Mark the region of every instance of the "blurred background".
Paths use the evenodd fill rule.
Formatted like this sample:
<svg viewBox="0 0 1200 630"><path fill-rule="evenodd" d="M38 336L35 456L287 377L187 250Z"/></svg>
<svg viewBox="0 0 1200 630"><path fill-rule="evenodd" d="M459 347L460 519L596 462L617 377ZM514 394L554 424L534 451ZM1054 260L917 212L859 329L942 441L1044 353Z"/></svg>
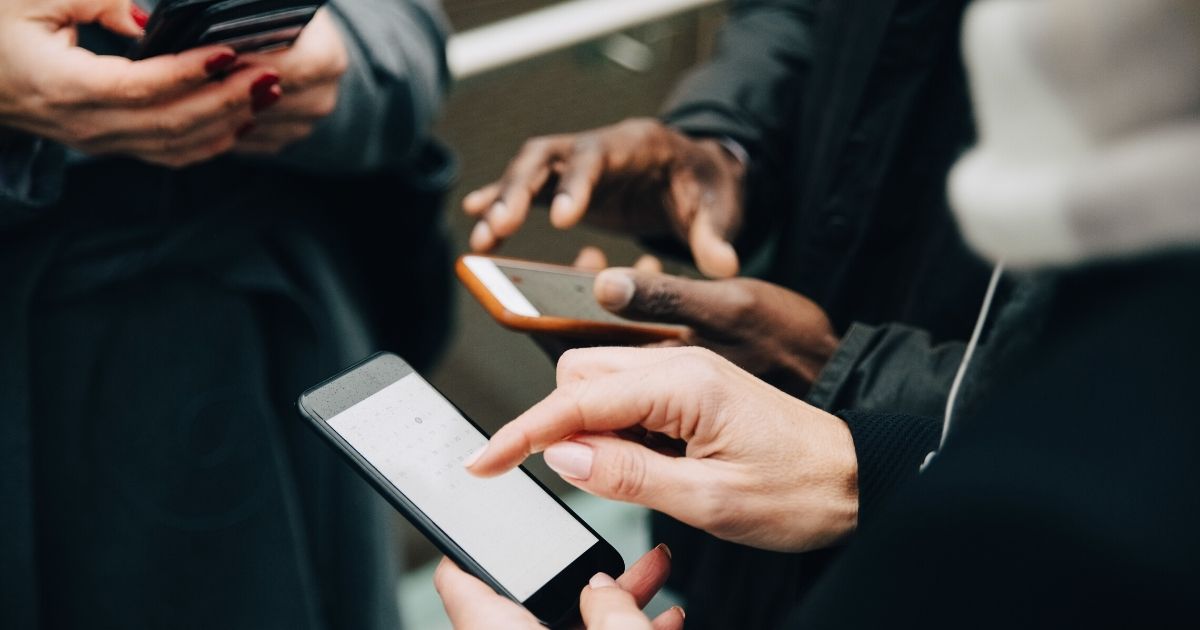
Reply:
<svg viewBox="0 0 1200 630"><path fill-rule="evenodd" d="M465 252L470 225L458 206L464 194L497 178L523 141L534 136L599 127L633 116L654 116L682 74L709 55L724 14L720 0L443 0L457 34L450 47L451 67L457 78L437 134L456 150L461 168L459 181L448 199L447 214L457 251ZM489 432L516 416L550 391L554 383L554 366L527 336L504 330L456 283L457 318L453 340L430 380ZM503 255L569 264L584 244L602 247L612 264L630 264L643 252L635 242L584 227L562 233L550 226L543 208L501 251ZM630 560L650 548L643 512L578 495L538 461L529 464L533 473L549 485ZM401 589L402 609L408 629L448 628L429 578L436 552L420 535L397 516L397 534L404 542L409 570ZM677 262L667 268L687 273Z"/></svg>

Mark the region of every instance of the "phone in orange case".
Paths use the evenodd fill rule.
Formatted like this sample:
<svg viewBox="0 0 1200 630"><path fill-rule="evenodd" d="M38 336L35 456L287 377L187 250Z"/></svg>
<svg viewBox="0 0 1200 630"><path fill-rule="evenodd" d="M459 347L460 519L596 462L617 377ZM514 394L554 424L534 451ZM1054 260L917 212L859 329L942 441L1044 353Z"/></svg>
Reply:
<svg viewBox="0 0 1200 630"><path fill-rule="evenodd" d="M500 324L517 331L627 344L647 343L678 338L687 330L685 326L636 321L622 318L604 309L593 297L594 273L573 267L491 256L465 255L459 258L456 265L457 276L468 290Z"/></svg>

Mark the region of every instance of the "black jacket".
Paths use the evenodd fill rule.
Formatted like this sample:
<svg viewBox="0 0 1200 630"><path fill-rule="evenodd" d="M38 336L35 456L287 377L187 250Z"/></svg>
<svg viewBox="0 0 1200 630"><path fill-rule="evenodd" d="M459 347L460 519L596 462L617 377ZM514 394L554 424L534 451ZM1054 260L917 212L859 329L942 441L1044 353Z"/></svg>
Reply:
<svg viewBox="0 0 1200 630"><path fill-rule="evenodd" d="M668 108L665 121L691 134L728 137L744 145L751 156L747 187L747 223L737 244L750 272L808 295L826 309L845 342L813 388L813 402L832 411L844 407L934 413L941 406L982 297L988 267L969 254L957 233L945 199L945 176L954 160L973 140L972 122L957 38L965 0L873 0L866 2L819 2L815 0L735 1L715 59L685 81ZM678 549L674 586L691 606L690 624L697 627L767 627L818 578L833 551L797 555L765 552L723 542L660 518L654 532Z"/></svg>
<svg viewBox="0 0 1200 630"><path fill-rule="evenodd" d="M880 512L863 522L851 545L789 623L788 628L867 627L1192 627L1195 603L1200 598L1200 496L1194 489L1200 478L1200 427L1194 405L1195 357L1200 350L1200 252L1192 251L1137 261L1102 265L1045 278L1044 302L996 328L997 342L1017 333L1026 338L1014 347L996 343L978 362L986 381L956 423L945 447L924 474L886 502ZM910 462L915 466L928 444L913 449Z"/></svg>

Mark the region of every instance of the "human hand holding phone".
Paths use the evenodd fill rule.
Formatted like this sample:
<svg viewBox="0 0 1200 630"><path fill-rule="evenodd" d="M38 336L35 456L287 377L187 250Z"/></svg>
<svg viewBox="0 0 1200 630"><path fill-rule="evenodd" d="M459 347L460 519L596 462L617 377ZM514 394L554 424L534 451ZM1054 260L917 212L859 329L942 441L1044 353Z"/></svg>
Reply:
<svg viewBox="0 0 1200 630"><path fill-rule="evenodd" d="M241 153L271 155L311 135L316 124L337 109L340 80L348 68L349 56L340 29L327 8L319 10L291 47L286 49L267 53L247 53L242 58L245 62L278 68L283 92L268 110L258 112L252 126L244 130L235 150Z"/></svg>
<svg viewBox="0 0 1200 630"><path fill-rule="evenodd" d="M629 630L677 630L683 627L685 614L680 607L672 607L651 621L641 610L665 583L670 571L670 554L665 545L660 545L648 552L623 574L614 580L608 575L598 575L581 591L579 606L584 627L590 630L612 629ZM434 575L434 583L455 630L487 630L501 628L516 630L539 629L544 627L528 610L497 594L482 582L463 571L449 559L443 559Z"/></svg>
<svg viewBox="0 0 1200 630"><path fill-rule="evenodd" d="M493 590L520 605L543 622L561 627L578 615L578 593L597 572L615 575L625 569L617 551L526 471L522 468L485 480L470 476L462 465L486 443L487 435L398 356L381 352L302 394L297 405L312 427L370 483L445 554Z"/></svg>
<svg viewBox="0 0 1200 630"><path fill-rule="evenodd" d="M843 420L785 394L710 351L693 348L600 348L573 350L563 355L557 366L557 387L551 394L499 430L467 468L472 474L488 477L504 473L534 453L543 452L546 464L567 482L597 496L643 505L726 540L768 550L797 552L831 545L854 529L858 518L857 457L851 433ZM687 443L683 456L665 452L657 446L663 437Z"/></svg>
<svg viewBox="0 0 1200 630"><path fill-rule="evenodd" d="M712 350L754 375L794 396L804 396L838 347L839 339L823 309L804 296L783 287L753 279L701 280L665 274L661 263L651 255L642 256L631 268L608 268L607 256L596 247L585 247L574 262L575 267L596 273L593 290L596 302L613 314L632 321L679 325L679 336L643 345L647 347L697 346ZM555 361L567 350L584 346L578 339L547 333L532 334L536 343Z"/></svg>
<svg viewBox="0 0 1200 630"><path fill-rule="evenodd" d="M91 155L126 155L170 167L182 167L223 154L235 146L238 132L252 120L255 95L271 92L279 78L271 66L246 64L224 77L238 60L232 49L220 45L139 61L94 54L77 46L77 26L94 22L121 35L136 36L142 31L133 18L129 0L10 0L0 5L0 126L56 141Z"/></svg>

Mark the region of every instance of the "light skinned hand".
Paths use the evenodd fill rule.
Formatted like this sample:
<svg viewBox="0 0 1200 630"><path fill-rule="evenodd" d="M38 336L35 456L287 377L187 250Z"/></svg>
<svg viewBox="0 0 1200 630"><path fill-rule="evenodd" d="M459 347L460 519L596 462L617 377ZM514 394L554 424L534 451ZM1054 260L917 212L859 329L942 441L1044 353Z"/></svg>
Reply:
<svg viewBox="0 0 1200 630"><path fill-rule="evenodd" d="M128 0L8 0L0 5L0 126L53 140L91 155L124 155L175 168L203 161L232 149L238 131L252 120L252 92L277 90L278 79L271 67L246 64L225 77L238 61L231 48L209 47L137 61L114 56L97 55L77 46L77 25L96 23L118 34L134 37L141 35Z"/></svg>
<svg viewBox="0 0 1200 630"><path fill-rule="evenodd" d="M616 580L604 574L597 574L580 595L580 607L584 626L590 630L678 630L683 627L684 611L675 606L651 621L641 610L665 583L670 571L670 553L664 544L648 552ZM449 559L443 558L434 575L434 583L454 628L458 630L488 630L499 628L516 630L545 628L527 609L496 593L483 582L463 571Z"/></svg>
<svg viewBox="0 0 1200 630"><path fill-rule="evenodd" d="M269 103L270 107L258 113L252 126L243 129L236 150L241 153L271 155L311 135L316 124L335 110L338 103L340 81L349 64L349 56L339 27L327 8L320 9L291 48L263 54L245 54L243 60L252 63L277 68L281 78L282 96ZM268 98L259 105L267 105Z"/></svg>
<svg viewBox="0 0 1200 630"><path fill-rule="evenodd" d="M643 505L726 540L770 550L799 551L828 546L853 530L857 520L857 458L850 432L842 420L783 393L712 352L701 348L598 348L567 351L558 362L556 391L495 433L487 445L468 460L469 473L492 477L511 469L532 454L544 451L546 463L569 483L594 495ZM646 445L663 437L687 443L682 457Z"/></svg>
<svg viewBox="0 0 1200 630"><path fill-rule="evenodd" d="M731 243L741 226L743 165L715 140L690 138L653 119L634 119L587 132L533 138L524 144L499 180L467 195L462 203L465 213L478 219L469 239L474 251L490 251L521 228L535 200L550 199L550 221L556 228L567 229L586 219L589 223L639 236L675 236L688 244L699 270L710 277L734 277L740 264Z"/></svg>

